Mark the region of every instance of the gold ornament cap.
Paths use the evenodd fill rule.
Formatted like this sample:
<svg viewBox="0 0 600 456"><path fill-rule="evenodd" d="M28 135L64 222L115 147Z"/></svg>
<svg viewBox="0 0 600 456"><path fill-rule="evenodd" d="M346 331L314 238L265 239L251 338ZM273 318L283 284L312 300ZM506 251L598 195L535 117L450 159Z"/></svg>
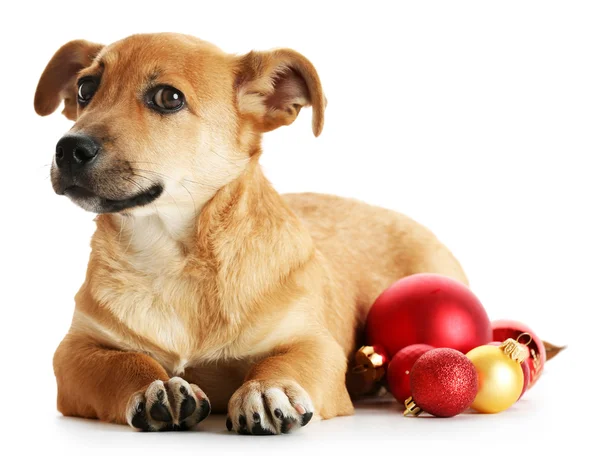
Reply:
<svg viewBox="0 0 600 456"><path fill-rule="evenodd" d="M508 338L501 344L499 348L510 358L520 364L527 358L528 354L528 350L520 343L518 341L511 338Z"/></svg>
<svg viewBox="0 0 600 456"><path fill-rule="evenodd" d="M381 380L385 374L385 369L388 362L388 358L383 348L377 345L372 346L363 346L355 353L355 365L353 368L353 373L366 373L367 378L368 378L375 382Z"/></svg>
<svg viewBox="0 0 600 456"><path fill-rule="evenodd" d="M356 352L353 366L348 371L346 378L346 384L352 398L356 398L376 392L381 386L380 384L386 372L386 368L388 363L388 356L383 347L377 345L372 346L363 346Z"/></svg>
<svg viewBox="0 0 600 456"><path fill-rule="evenodd" d="M404 416L412 415L417 416L419 416L423 411L414 401L412 395L405 400L406 411L405 409L404 414L403 412Z"/></svg>

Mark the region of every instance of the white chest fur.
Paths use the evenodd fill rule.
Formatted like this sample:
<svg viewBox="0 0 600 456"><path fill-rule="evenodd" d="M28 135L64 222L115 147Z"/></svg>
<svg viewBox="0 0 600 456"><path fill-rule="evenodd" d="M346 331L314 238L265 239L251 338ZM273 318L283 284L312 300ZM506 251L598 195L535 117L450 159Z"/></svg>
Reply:
<svg viewBox="0 0 600 456"><path fill-rule="evenodd" d="M109 269L97 273L101 276L92 278L94 297L98 304L109 311L113 317L131 333L131 337L121 337L114 341L125 348L149 353L171 372L180 372L194 355L196 350L198 313L201 285L183 272L186 266L185 247L177 238L184 237L189 227L166 225L164 220L156 216L130 218L121 217L122 228L119 234L124 249L121 258L116 259Z"/></svg>
<svg viewBox="0 0 600 456"><path fill-rule="evenodd" d="M194 237L188 235L191 227L179 224L169 224L157 216L147 216L121 220L123 227L120 233L122 250L118 258L105 260L109 266L94 272L92 290L94 301L109 312L126 331L121 331L103 326L92 328L121 349L146 352L157 360L169 371L176 374L197 363L229 359L258 358L268 353L273 347L306 333L308 324L306 310L307 304L300 300L276 323L272 318L254 319L252 326L226 305L211 303L211 315L206 315L205 288L212 286L197 274L193 276L186 274L189 248L183 241Z"/></svg>

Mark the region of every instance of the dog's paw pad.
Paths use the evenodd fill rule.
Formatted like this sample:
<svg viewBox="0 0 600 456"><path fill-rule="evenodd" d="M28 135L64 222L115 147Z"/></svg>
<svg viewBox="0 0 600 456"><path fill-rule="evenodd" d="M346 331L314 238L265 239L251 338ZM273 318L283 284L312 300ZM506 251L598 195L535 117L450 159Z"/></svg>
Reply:
<svg viewBox="0 0 600 456"><path fill-rule="evenodd" d="M127 406L127 422L133 427L142 431L161 431L184 430L190 429L207 417L210 412L210 404L205 394L196 385L190 384L178 377L173 377L166 383L159 380L152 382L147 388L132 395Z"/></svg>
<svg viewBox="0 0 600 456"><path fill-rule="evenodd" d="M226 422L228 430L233 430L241 434L264 435L269 435L287 433L306 425L314 415L314 407L307 393L295 381L250 381L241 386L232 397L229 403L229 415Z"/></svg>

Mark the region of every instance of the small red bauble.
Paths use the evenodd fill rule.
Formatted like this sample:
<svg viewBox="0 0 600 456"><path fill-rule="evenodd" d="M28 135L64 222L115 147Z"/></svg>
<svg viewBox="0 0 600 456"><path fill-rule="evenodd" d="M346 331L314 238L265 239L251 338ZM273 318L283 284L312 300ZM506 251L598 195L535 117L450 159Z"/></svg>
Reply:
<svg viewBox="0 0 600 456"><path fill-rule="evenodd" d="M523 362L528 364L530 372L528 388L531 388L538 380L543 370L546 359L546 351L543 341L526 325L520 322L511 320L499 320L492 322L493 341L503 341L509 338L518 339L521 334L526 333L531 337L531 341L527 344L528 352L528 358Z"/></svg>
<svg viewBox="0 0 600 456"><path fill-rule="evenodd" d="M435 274L424 273L408 276L398 281L380 295L372 306L367 319L366 328L369 345L381 344L392 358L403 347L415 344L427 344L432 346L453 348L465 353L478 346L486 344L492 340L492 332L490 322L485 310L477 298L468 287L453 279Z"/></svg>
<svg viewBox="0 0 600 456"><path fill-rule="evenodd" d="M424 344L415 344L406 347L399 351L390 362L386 374L388 389L398 402L403 404L407 398L411 396L410 385L410 372L414 364L421 355L434 348L432 346Z"/></svg>
<svg viewBox="0 0 600 456"><path fill-rule="evenodd" d="M415 363L410 373L410 381L412 397L412 402L407 401L407 413L419 413L423 411L439 417L452 417L466 410L473 403L478 391L478 375L474 365L465 355L456 350L448 348L440 348L431 350L422 355Z"/></svg>

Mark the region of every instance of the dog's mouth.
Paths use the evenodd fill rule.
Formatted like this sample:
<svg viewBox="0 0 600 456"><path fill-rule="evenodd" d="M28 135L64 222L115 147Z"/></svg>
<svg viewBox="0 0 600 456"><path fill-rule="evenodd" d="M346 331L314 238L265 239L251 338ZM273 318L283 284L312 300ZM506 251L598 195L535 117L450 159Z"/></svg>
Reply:
<svg viewBox="0 0 600 456"><path fill-rule="evenodd" d="M155 184L149 188L138 193L132 196L120 199L111 199L100 196L88 189L80 186L72 185L64 189L64 194L70 198L74 202L86 210L98 213L110 213L117 212L149 204L159 198L165 188L159 184Z"/></svg>

